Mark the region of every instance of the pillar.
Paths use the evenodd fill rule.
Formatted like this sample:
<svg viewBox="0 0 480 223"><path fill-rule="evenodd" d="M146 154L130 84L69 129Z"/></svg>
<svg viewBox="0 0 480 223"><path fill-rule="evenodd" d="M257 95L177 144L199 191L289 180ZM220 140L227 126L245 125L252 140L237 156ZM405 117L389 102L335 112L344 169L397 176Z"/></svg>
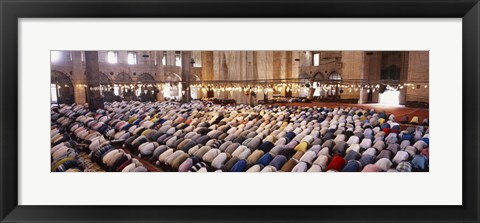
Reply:
<svg viewBox="0 0 480 223"><path fill-rule="evenodd" d="M182 78L182 92L185 91L185 92L182 96L182 102L185 103L189 103L191 100L190 86L190 82L191 66L192 66L191 61L191 51L183 51L181 52Z"/></svg>
<svg viewBox="0 0 480 223"><path fill-rule="evenodd" d="M95 110L101 108L103 109L103 100L100 94L100 79L99 70L98 55L98 51L85 51L86 74L87 78L87 97L90 109Z"/></svg>
<svg viewBox="0 0 480 223"><path fill-rule="evenodd" d="M360 80L368 80L368 76L365 73L365 52L361 51L346 51L342 53L342 64L341 75L343 80L349 80L353 79ZM360 90L358 91L351 91L353 92L345 91L341 96L342 99L346 99L359 98L359 104L366 103L368 96L367 90ZM356 83L359 84L361 83Z"/></svg>
<svg viewBox="0 0 480 223"><path fill-rule="evenodd" d="M86 103L86 88L82 85L85 84L86 79L82 64L82 52L80 51L72 51L73 59L72 79L74 87L74 102L77 104L82 104Z"/></svg>
<svg viewBox="0 0 480 223"><path fill-rule="evenodd" d="M375 83L380 82L381 77L382 57L382 52L371 52L370 54L366 54L365 59L365 68L364 72L365 78L371 82L371 83ZM372 94L372 99L370 102L374 103L378 103L379 101L379 89L375 89L375 90ZM368 98L368 93L367 96Z"/></svg>
<svg viewBox="0 0 480 223"><path fill-rule="evenodd" d="M402 84L406 82L407 82L408 78L409 57L409 52L401 52L401 57L400 62L401 60L400 75L400 79L399 83ZM407 93L407 89L406 87L402 87L404 88L400 89L399 100L399 104L401 105L405 105L407 101L406 100L406 95L407 97L406 91Z"/></svg>
<svg viewBox="0 0 480 223"><path fill-rule="evenodd" d="M213 80L214 78L214 65L213 52L211 51L202 51L202 80Z"/></svg>

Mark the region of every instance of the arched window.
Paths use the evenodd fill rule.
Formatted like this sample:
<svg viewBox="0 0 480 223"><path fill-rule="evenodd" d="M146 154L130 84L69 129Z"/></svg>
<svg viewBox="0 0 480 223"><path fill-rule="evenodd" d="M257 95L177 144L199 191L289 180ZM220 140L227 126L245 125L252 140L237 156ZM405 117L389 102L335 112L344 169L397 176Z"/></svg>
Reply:
<svg viewBox="0 0 480 223"><path fill-rule="evenodd" d="M338 72L334 71L329 75L329 80L337 81L341 81L342 80L341 76Z"/></svg>

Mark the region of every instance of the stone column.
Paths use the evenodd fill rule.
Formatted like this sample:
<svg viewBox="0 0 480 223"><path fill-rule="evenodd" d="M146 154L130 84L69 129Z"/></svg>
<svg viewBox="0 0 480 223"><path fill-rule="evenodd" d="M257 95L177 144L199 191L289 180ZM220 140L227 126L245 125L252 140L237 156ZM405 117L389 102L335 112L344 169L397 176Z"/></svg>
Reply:
<svg viewBox="0 0 480 223"><path fill-rule="evenodd" d="M188 103L191 101L190 86L190 73L192 64L191 63L191 51L183 51L181 52L182 78L182 91L186 91L185 92L182 96L182 102L184 103Z"/></svg>
<svg viewBox="0 0 480 223"><path fill-rule="evenodd" d="M283 61L282 54L283 51L273 51L273 68L272 73L273 79L280 79L282 75L282 65Z"/></svg>
<svg viewBox="0 0 480 223"><path fill-rule="evenodd" d="M409 52L401 52L401 60L400 58L401 63L400 72L400 79L399 83L402 84L406 82L407 82L408 78L409 60ZM406 104L407 88L409 87L405 86L404 85L403 89L400 89L399 99L399 103L400 105L404 105Z"/></svg>
<svg viewBox="0 0 480 223"><path fill-rule="evenodd" d="M90 110L95 110L101 108L103 109L103 100L100 94L100 79L99 70L98 55L98 51L85 51L86 74L87 78L87 96Z"/></svg>
<svg viewBox="0 0 480 223"><path fill-rule="evenodd" d="M202 51L202 80L213 80L214 74L214 67L213 52L211 51Z"/></svg>
<svg viewBox="0 0 480 223"><path fill-rule="evenodd" d="M82 63L83 65L82 58L82 52L80 51L72 51L73 59L72 79L74 87L74 102L77 104L82 104L86 103L86 94L85 87L82 85L85 84L86 78L83 68Z"/></svg>
<svg viewBox="0 0 480 223"><path fill-rule="evenodd" d="M346 51L342 53L342 66L341 75L343 80L355 79L358 80L368 80L368 78L365 74L365 52L361 51ZM358 91L351 91L353 92L345 91L341 96L342 99L351 98L359 98L359 104L366 103L368 95L367 94L367 90L360 90Z"/></svg>
<svg viewBox="0 0 480 223"><path fill-rule="evenodd" d="M364 72L365 78L373 83L381 81L380 80L381 75L382 57L382 53L380 52L372 52L371 54L367 54L365 57L365 68ZM372 103L378 103L379 101L379 89L375 89L375 90L372 94ZM367 96L368 98L368 93Z"/></svg>

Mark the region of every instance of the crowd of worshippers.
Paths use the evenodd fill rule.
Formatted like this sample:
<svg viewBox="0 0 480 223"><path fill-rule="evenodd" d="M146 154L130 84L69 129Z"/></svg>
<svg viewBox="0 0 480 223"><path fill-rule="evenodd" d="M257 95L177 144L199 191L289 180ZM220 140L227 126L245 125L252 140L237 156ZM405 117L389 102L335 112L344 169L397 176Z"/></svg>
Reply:
<svg viewBox="0 0 480 223"><path fill-rule="evenodd" d="M428 118L419 124L419 117L415 116L406 124L397 123L393 114L351 107L343 108L277 106L273 105L234 105L222 106L203 101L182 104L174 102L131 102L105 103L105 108L90 112L85 106L79 105L53 107L51 115L52 124L51 137L52 171L87 171L77 153L83 151L89 153L89 158L107 171L138 172L148 171L140 161L147 162L164 171L193 172L424 172L429 170L429 141ZM406 123L409 117L402 117L401 122Z"/></svg>

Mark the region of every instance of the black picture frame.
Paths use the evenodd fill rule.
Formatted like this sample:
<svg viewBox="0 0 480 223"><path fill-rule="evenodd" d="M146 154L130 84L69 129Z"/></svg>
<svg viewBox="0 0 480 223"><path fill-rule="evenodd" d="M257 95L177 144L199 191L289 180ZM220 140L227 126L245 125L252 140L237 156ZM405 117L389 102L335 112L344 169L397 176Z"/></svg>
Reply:
<svg viewBox="0 0 480 223"><path fill-rule="evenodd" d="M145 0L141 1L129 0L112 1L104 0L95 1L91 0L0 0L1 31L0 64L1 69L0 82L0 198L0 222L174 222L341 222L479 222L479 142L478 121L479 77L480 6L477 0L412 0L408 1L396 0L274 0L246 1L230 0ZM275 18L279 17L388 18L462 18L463 52L462 76L463 112L462 116L463 184L463 205L459 206L30 206L18 205L18 157L17 153L18 113L18 18L76 18L128 17L211 17L215 18L242 17ZM392 197L399 196L392 190ZM408 191L408 185L403 189Z"/></svg>

